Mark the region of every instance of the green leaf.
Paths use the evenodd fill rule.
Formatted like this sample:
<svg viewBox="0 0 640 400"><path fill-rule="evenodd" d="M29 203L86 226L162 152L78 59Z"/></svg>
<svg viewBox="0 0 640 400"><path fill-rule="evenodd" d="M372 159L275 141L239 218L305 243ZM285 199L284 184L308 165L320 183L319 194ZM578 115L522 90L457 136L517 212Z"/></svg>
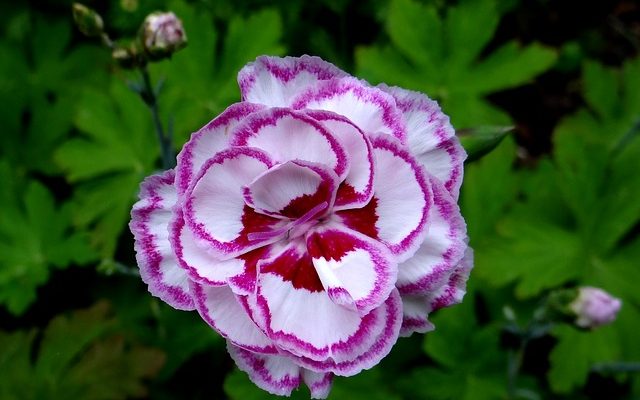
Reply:
<svg viewBox="0 0 640 400"><path fill-rule="evenodd" d="M92 243L105 259L112 257L118 237L129 218L129 210L134 201L139 182L152 171L159 152L154 132L151 123L151 115L137 95L126 88L122 83L114 82L107 94L91 90L85 91L76 113L75 124L84 136L67 141L56 152L55 159L65 173L68 180L78 184L73 197L75 222L81 227L95 226L92 232Z"/></svg>
<svg viewBox="0 0 640 400"><path fill-rule="evenodd" d="M486 126L463 130L459 130L457 134L463 147L464 147L467 153L467 158L465 161L468 163L479 159L495 149L508 134L513 131L513 127L492 127Z"/></svg>
<svg viewBox="0 0 640 400"><path fill-rule="evenodd" d="M110 315L107 303L99 303L89 309L78 311L68 316L58 316L51 321L43 333L42 342L35 344L36 331L7 333L0 332L0 343L3 349L12 349L0 356L0 367L4 372L0 377L0 394L3 399L19 399L23 400L49 398L71 398L81 400L117 400L144 396L147 392L142 380L155 375L164 361L164 355L157 350L138 346L125 341L122 336L112 334L116 322Z"/></svg>
<svg viewBox="0 0 640 400"><path fill-rule="evenodd" d="M95 256L88 246L88 239L85 233L72 231L70 224L70 211L67 204L57 208L52 196L44 186L36 181L29 182L23 197L23 204L8 202L1 204L3 216L0 220L0 280L0 304L4 304L14 314L22 314L35 299L37 287L48 281L50 269L54 267L63 268L74 263L83 264L93 260ZM10 193L8 198L19 197L21 193ZM0 178L4 174L0 170ZM10 185L6 189L12 189Z"/></svg>
<svg viewBox="0 0 640 400"><path fill-rule="evenodd" d="M497 2L490 0L464 1L455 6L447 7L444 17L440 16L435 4L424 5L414 0L391 0L385 26L392 46L383 44L356 49L357 74L375 83L382 82L424 92L440 101L444 111L451 116L454 126L462 128L480 125L509 124L509 118L484 99L485 95L524 84L550 67L557 58L555 51L535 43L525 46L510 42L484 57L480 55L495 34L501 13L506 9L497 7Z"/></svg>

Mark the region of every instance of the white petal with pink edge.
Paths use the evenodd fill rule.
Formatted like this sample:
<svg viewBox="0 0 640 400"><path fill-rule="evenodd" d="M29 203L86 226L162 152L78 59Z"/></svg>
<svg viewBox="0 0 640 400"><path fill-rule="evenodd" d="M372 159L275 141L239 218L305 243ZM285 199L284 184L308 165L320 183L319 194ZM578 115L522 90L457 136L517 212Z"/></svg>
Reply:
<svg viewBox="0 0 640 400"><path fill-rule="evenodd" d="M402 301L398 292L394 289L384 304L373 311L363 318L363 323L367 328L367 338L366 343L353 350L349 357L336 357L335 355L330 358L320 361L301 356L296 357L298 364L311 370L322 372L331 372L341 376L351 376L377 365L390 351L392 347L396 342L400 331L402 320Z"/></svg>
<svg viewBox="0 0 640 400"><path fill-rule="evenodd" d="M428 214L433 202L429 179L424 169L409 153L403 146L392 137L387 135L379 135L371 139L375 154L374 195L368 205L360 209L345 210L336 212L336 217L348 227L385 243L400 262L412 257L426 235Z"/></svg>
<svg viewBox="0 0 640 400"><path fill-rule="evenodd" d="M362 315L381 305L388 297L394 286L397 276L397 264L391 252L382 244L362 234L343 227L337 224L314 227L306 236L307 248L318 276L329 296L333 301L350 309L355 309Z"/></svg>
<svg viewBox="0 0 640 400"><path fill-rule="evenodd" d="M174 171L170 170L160 174L150 176L142 183L138 202L132 207L130 227L135 239L136 258L140 269L140 274L144 282L148 284L149 291L175 308L185 310L194 310L194 304L189 289L189 280L187 274L179 265L172 251L169 239L169 224L172 217L172 208L176 202L177 194L174 185Z"/></svg>
<svg viewBox="0 0 640 400"><path fill-rule="evenodd" d="M274 107L291 106L292 97L314 86L320 81L348 75L333 65L317 57L305 55L301 57L287 57L283 58L264 56L258 57L255 62L247 64L238 74L238 80L243 100Z"/></svg>
<svg viewBox="0 0 640 400"><path fill-rule="evenodd" d="M437 103L421 93L395 87L390 87L383 84L377 86L394 97L398 107L402 112L406 121L408 146L415 157L426 166L427 171L443 182L450 194L457 200L463 175L463 163L466 158L466 153L460 144L450 123L448 116L443 113Z"/></svg>
<svg viewBox="0 0 640 400"><path fill-rule="evenodd" d="M427 299L423 296L418 296L402 295L403 309L403 318L400 333L400 337L407 337L414 333L425 333L434 330L434 325L427 319L428 315L431 310L430 304L427 303Z"/></svg>
<svg viewBox="0 0 640 400"><path fill-rule="evenodd" d="M350 161L350 168L346 177L339 188L334 209L338 210L363 207L369 202L373 194L374 159L371 145L363 132L347 118L332 112L317 110L308 110L306 113L323 124L329 131L341 141L345 148Z"/></svg>
<svg viewBox="0 0 640 400"><path fill-rule="evenodd" d="M334 203L338 182L338 178L333 171L320 164L315 164L299 161L288 161L273 167L256 178L244 189L245 202L257 211L271 216L295 219L301 217L318 205L324 202L326 206L323 211L328 211Z"/></svg>
<svg viewBox="0 0 640 400"><path fill-rule="evenodd" d="M327 398L331 389L334 375L331 373L320 373L301 368L302 372L302 377L304 382L307 386L309 388L312 399L323 399Z"/></svg>
<svg viewBox="0 0 640 400"><path fill-rule="evenodd" d="M367 134L389 134L404 142L406 138L406 129L401 111L397 108L393 97L379 89L369 86L366 82L350 77L344 77L321 82L311 88L306 92L301 93L294 101L292 107L296 109L307 109L331 111L346 117Z"/></svg>
<svg viewBox="0 0 640 400"><path fill-rule="evenodd" d="M444 285L439 289L430 294L427 299L430 306L431 311L450 306L461 302L466 292L466 283L473 266L473 248L467 247L464 256L458 265L454 270Z"/></svg>
<svg viewBox="0 0 640 400"><path fill-rule="evenodd" d="M464 255L467 245L466 226L456 202L440 182L432 177L431 179L434 203L430 209L429 220L429 231L414 256L399 265L398 279L396 285L402 294L426 295L440 287L449 277Z"/></svg>
<svg viewBox="0 0 640 400"><path fill-rule="evenodd" d="M229 147L229 132L244 118L248 115L263 108L261 105L244 102L231 105L222 113L198 131L194 133L177 156L176 177L176 186L180 195L184 194L191 184L193 179L204 163L218 152L223 150Z"/></svg>
<svg viewBox="0 0 640 400"><path fill-rule="evenodd" d="M278 228L279 220L256 213L253 209L245 204L243 192L243 188L271 166L271 160L262 150L244 147L235 147L218 153L204 164L186 195L186 200L183 205L185 223L203 247L208 244L211 253L218 259L229 259L266 244L264 240L251 240L248 235L254 231L264 232Z"/></svg>
<svg viewBox="0 0 640 400"><path fill-rule="evenodd" d="M186 228L181 210L175 210L174 218L170 225L170 241L175 255L180 266L186 271L191 279L200 283L215 286L219 286L226 285L229 278L242 274L245 268L243 260L235 258L227 260L221 260L217 259L206 250L207 244L199 242L187 226Z"/></svg>
<svg viewBox="0 0 640 400"><path fill-rule="evenodd" d="M227 349L230 355L237 365L239 369L247 373L250 379L259 387L268 392L276 395L287 396L301 384L300 367L285 356L261 354L254 353L236 346L227 341Z"/></svg>
<svg viewBox="0 0 640 400"><path fill-rule="evenodd" d="M249 117L232 133L233 137L230 143L234 146L247 146L259 148L269 154L272 160L280 163L293 160L298 160L323 164L334 170L340 179L344 178L349 169L349 160L345 149L338 139L333 135L319 122L301 112L285 108L271 108L256 113Z"/></svg>
<svg viewBox="0 0 640 400"><path fill-rule="evenodd" d="M268 354L276 354L278 350L252 320L230 288L226 286L208 286L192 282L191 287L198 312L207 323L224 337L236 345L253 352Z"/></svg>

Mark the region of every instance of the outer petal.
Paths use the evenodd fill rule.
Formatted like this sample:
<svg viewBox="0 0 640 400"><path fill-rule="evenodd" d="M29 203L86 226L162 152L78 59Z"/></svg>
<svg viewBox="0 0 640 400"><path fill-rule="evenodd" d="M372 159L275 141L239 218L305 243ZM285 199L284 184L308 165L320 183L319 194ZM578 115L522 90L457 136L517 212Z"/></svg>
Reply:
<svg viewBox="0 0 640 400"><path fill-rule="evenodd" d="M323 164L332 169L342 180L349 170L349 160L345 149L338 139L334 136L319 122L303 113L284 108L272 108L257 113L246 119L233 133L232 146L249 146L258 148L268 153L273 161L282 162L297 160Z"/></svg>
<svg viewBox="0 0 640 400"><path fill-rule="evenodd" d="M393 96L399 109L403 112L407 128L407 141L412 154L425 165L426 169L443 183L452 196L457 200L463 174L463 163L466 158L466 153L460 144L449 121L449 117L443 113L437 103L421 93L395 87L389 87L383 84L378 87Z"/></svg>
<svg viewBox="0 0 640 400"><path fill-rule="evenodd" d="M382 304L386 300L393 289L397 276L397 264L392 255L384 245L360 233L337 226L325 226L315 228L307 234L307 248L319 277L330 298L338 304L344 305L349 308L357 309L362 316Z"/></svg>
<svg viewBox="0 0 640 400"><path fill-rule="evenodd" d="M334 357L320 361L298 356L297 363L306 368L318 371L329 371L341 376L351 376L376 365L388 354L398 338L402 320L402 302L398 293L395 289L384 304L370 313L366 318L372 318L367 323L368 335L367 346L360 346L358 350L351 353L351 357Z"/></svg>
<svg viewBox="0 0 640 400"><path fill-rule="evenodd" d="M251 240L249 234L256 231L263 232L278 228L280 221L257 213L245 204L242 188L271 166L271 162L264 152L255 149L243 147L237 147L221 152L206 162L194 180L194 183L187 193L183 207L185 223L203 245L208 244L213 254L220 259L229 259L266 244L264 240Z"/></svg>
<svg viewBox="0 0 640 400"><path fill-rule="evenodd" d="M229 353L240 369L248 374L249 377L256 385L270 393L278 395L290 396L291 392L298 387L301 382L300 367L285 356L258 354L248 351L227 342L227 348Z"/></svg>
<svg viewBox="0 0 640 400"><path fill-rule="evenodd" d="M294 101L292 107L296 109L308 109L332 111L346 117L367 134L389 134L404 142L406 138L406 129L402 114L396 106L393 97L379 89L370 86L366 83L350 77L320 82L306 92L299 95Z"/></svg>
<svg viewBox="0 0 640 400"><path fill-rule="evenodd" d="M377 342L388 321L397 319L398 331L401 318L401 308L397 309L398 315L391 315L381 306L362 317L357 311L352 311L333 302L322 288L322 284L316 274L303 242L292 242L278 255L259 264L260 272L253 320L259 320L268 336L281 349L285 350L302 359L329 362L326 368L310 367L316 371L330 372L337 362L347 362L369 351ZM356 364L351 365L349 371L361 370L375 364L379 358L372 365Z"/></svg>
<svg viewBox="0 0 640 400"><path fill-rule="evenodd" d="M150 292L176 309L191 310L195 308L189 291L189 280L185 271L180 268L170 246L168 228L172 215L172 208L176 201L176 191L174 185L174 173L172 169L161 174L148 177L141 185L139 200L132 209L130 227L135 239L136 258L143 281L148 284Z"/></svg>
<svg viewBox="0 0 640 400"><path fill-rule="evenodd" d="M261 105L244 102L231 105L221 114L198 131L192 134L191 138L185 145L177 157L176 176L176 186L180 195L184 194L191 184L193 179L204 163L218 152L223 150L229 147L229 132L244 118L248 115L263 108Z"/></svg>
<svg viewBox="0 0 640 400"><path fill-rule="evenodd" d="M396 285L402 294L426 295L437 289L447 280L462 258L467 247L466 225L460 213L458 205L441 183L432 177L432 184L434 203L430 210L429 219L429 232L416 253L412 257L400 264L397 283Z"/></svg>
<svg viewBox="0 0 640 400"><path fill-rule="evenodd" d="M202 285L192 282L191 287L198 312L207 323L224 337L235 345L254 352L269 354L277 354L278 350L252 320L243 307L236 296L229 287L223 286L217 287Z"/></svg>
<svg viewBox="0 0 640 400"><path fill-rule="evenodd" d="M367 206L361 209L339 211L335 214L346 226L379 240L386 244L399 261L403 261L411 257L416 251L426 235L428 214L433 202L429 179L422 166L399 143L389 136L382 135L373 138L372 143L376 159L374 185L374 196Z"/></svg>
<svg viewBox="0 0 640 400"><path fill-rule="evenodd" d="M431 310L430 304L427 303L427 299L423 296L416 296L402 295L403 309L403 318L400 332L400 336L407 337L415 332L424 333L431 331L436 327L427 319L428 315Z"/></svg>
<svg viewBox="0 0 640 400"><path fill-rule="evenodd" d="M304 55L300 57L287 57L283 58L263 56L257 58L255 62L247 64L238 74L238 80L243 100L275 107L290 106L293 97L322 81L338 77L347 76L347 74L333 65L317 57Z"/></svg>
<svg viewBox="0 0 640 400"><path fill-rule="evenodd" d="M330 373L320 373L301 368L302 372L302 376L303 380L308 387L310 391L311 397L313 399L323 399L327 398L331 389L334 374Z"/></svg>
<svg viewBox="0 0 640 400"><path fill-rule="evenodd" d="M334 135L343 143L350 161L350 168L344 182L340 185L336 200L335 210L364 207L370 201L373 194L374 160L373 151L370 143L365 134L347 118L332 112L317 110L308 110L307 114L319 121Z"/></svg>
<svg viewBox="0 0 640 400"><path fill-rule="evenodd" d="M431 311L433 311L456 304L461 302L466 292L466 283L473 266L473 248L467 247L464 256L445 284L438 290L428 297L428 301L430 305Z"/></svg>

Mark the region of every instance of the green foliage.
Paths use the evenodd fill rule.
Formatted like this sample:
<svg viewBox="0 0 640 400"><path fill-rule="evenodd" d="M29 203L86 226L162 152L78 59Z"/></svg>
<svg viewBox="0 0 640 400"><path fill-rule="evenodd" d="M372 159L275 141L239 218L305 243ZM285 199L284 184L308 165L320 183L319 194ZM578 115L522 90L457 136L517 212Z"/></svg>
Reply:
<svg viewBox="0 0 640 400"><path fill-rule="evenodd" d="M514 41L507 42L485 57L481 55L496 31L501 14L493 0L463 1L456 6L447 9L446 16L441 17L435 5L423 5L413 0L391 0L386 21L386 30L392 42L388 45L359 48L356 53L357 70L359 75L373 82L382 82L424 92L439 100L445 112L451 116L454 126L461 128L489 124L505 124L510 121L506 114L488 103L484 98L487 94L522 85L550 67L557 57L554 51L535 43L523 46Z"/></svg>
<svg viewBox="0 0 640 400"><path fill-rule="evenodd" d="M37 329L10 333L0 332L0 346L3 350L0 363L3 373L0 377L0 398L9 400L16 399L55 399L70 398L82 400L113 400L144 396L147 391L142 379L153 377L164 362L164 356L160 351L127 343L123 337L113 333L115 321L110 315L107 303L99 303L89 309L76 312L69 316L62 315L53 319L39 337Z"/></svg>

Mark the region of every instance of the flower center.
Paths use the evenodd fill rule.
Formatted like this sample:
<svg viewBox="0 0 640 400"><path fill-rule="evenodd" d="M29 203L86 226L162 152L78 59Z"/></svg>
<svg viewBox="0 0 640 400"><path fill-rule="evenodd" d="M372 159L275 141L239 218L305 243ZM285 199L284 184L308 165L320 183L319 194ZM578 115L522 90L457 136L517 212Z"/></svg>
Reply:
<svg viewBox="0 0 640 400"><path fill-rule="evenodd" d="M300 217L291 221L281 228L270 231L257 232L249 233L247 237L251 241L263 240L276 241L286 238L291 239L298 237L306 233L309 229L317 224L319 220L313 218L328 208L328 202L325 201L316 205Z"/></svg>

